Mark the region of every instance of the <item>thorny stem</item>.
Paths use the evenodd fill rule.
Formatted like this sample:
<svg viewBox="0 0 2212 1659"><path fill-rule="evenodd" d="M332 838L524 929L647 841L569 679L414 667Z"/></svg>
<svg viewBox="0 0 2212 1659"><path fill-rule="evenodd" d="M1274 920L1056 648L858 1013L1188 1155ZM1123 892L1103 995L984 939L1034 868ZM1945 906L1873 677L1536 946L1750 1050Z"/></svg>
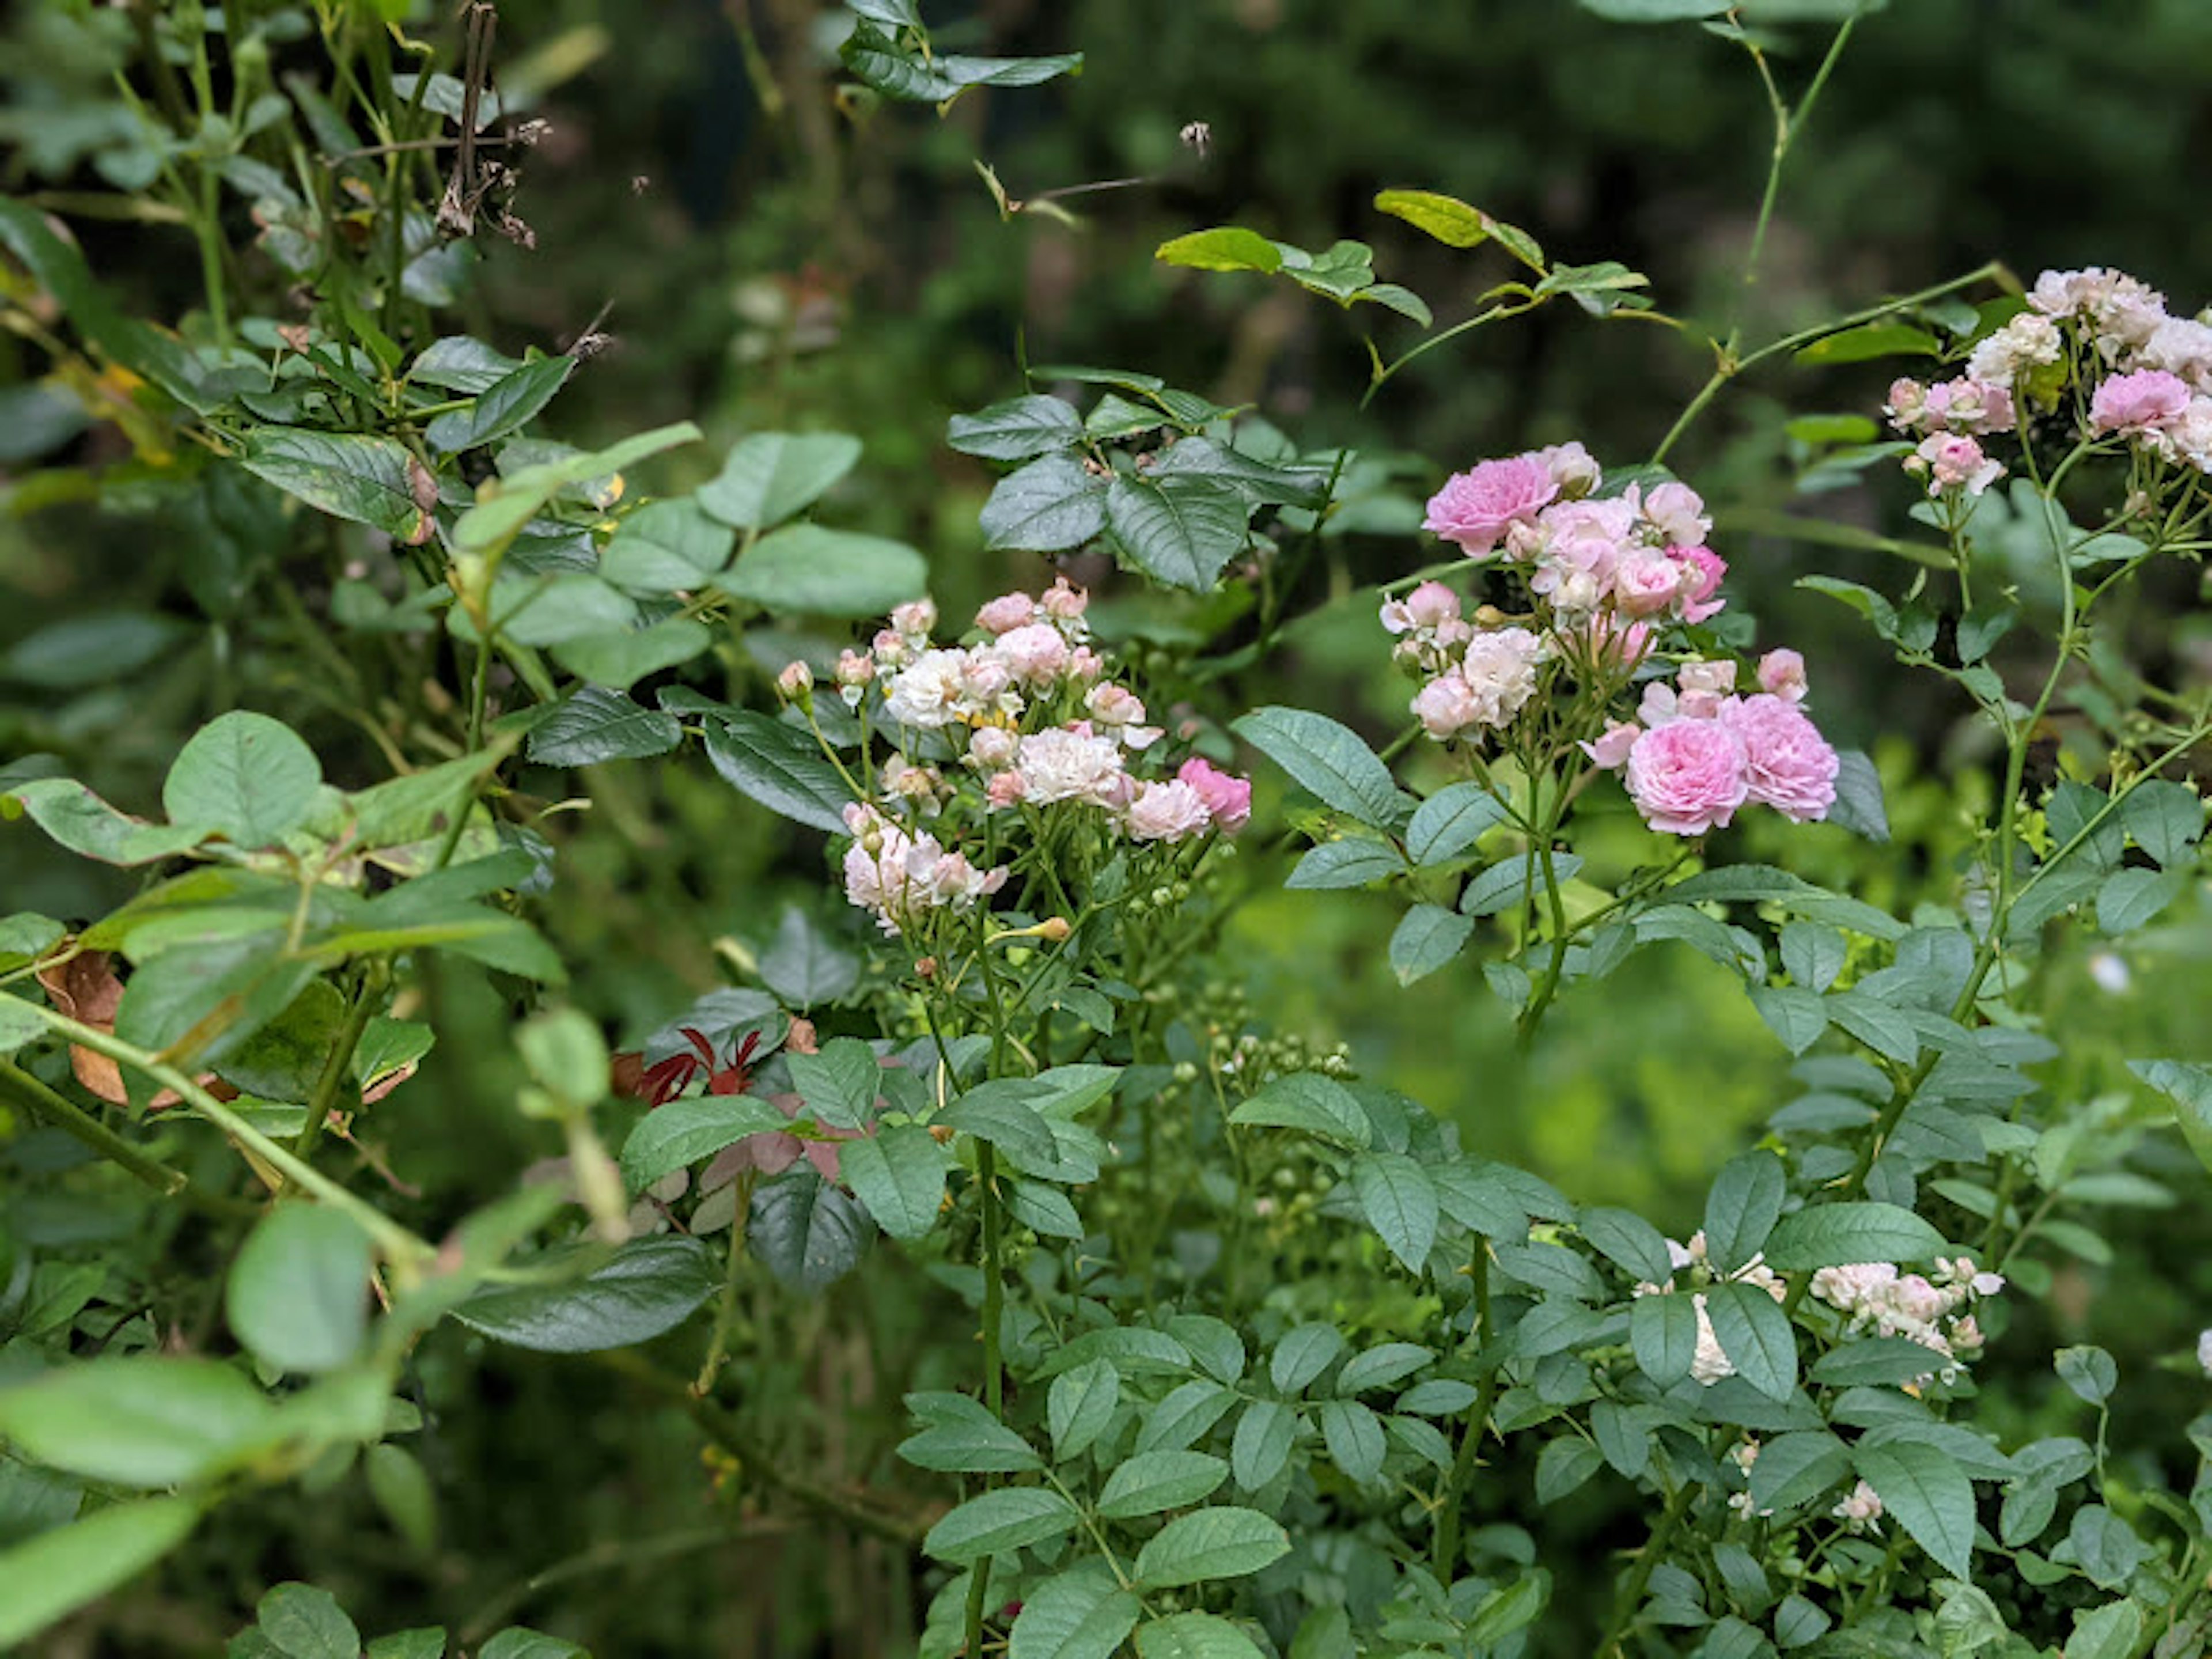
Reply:
<svg viewBox="0 0 2212 1659"><path fill-rule="evenodd" d="M1500 1372L1498 1364L1487 1360L1482 1366L1477 1396L1468 1411L1457 1453L1448 1477L1437 1516L1431 1566L1441 1583L1449 1586L1457 1576L1462 1510L1479 1461ZM1475 1333L1486 1346L1492 1340L1488 1242L1479 1235L1474 1238L1471 1269L1475 1303Z"/></svg>
<svg viewBox="0 0 2212 1659"><path fill-rule="evenodd" d="M143 1184L163 1196L173 1196L188 1188L186 1175L161 1162L115 1133L96 1118L6 1059L0 1059L0 1093L9 1097L40 1118L67 1133L94 1152L126 1170Z"/></svg>
<svg viewBox="0 0 2212 1659"><path fill-rule="evenodd" d="M307 1105L306 1120L294 1147L303 1160L311 1158L348 1079L354 1057L366 1027L381 1005L387 975L380 959L363 970L344 1022L327 1056ZM358 1103L358 1087L352 1097Z"/></svg>
<svg viewBox="0 0 2212 1659"><path fill-rule="evenodd" d="M1595 1651L1597 1659L1604 1659L1624 1651L1623 1644L1650 1578L1686 1513L1697 1489L1694 1483L1686 1479L1670 1495L1627 1580L1623 1583L1613 1616L1605 1634Z"/></svg>
<svg viewBox="0 0 2212 1659"><path fill-rule="evenodd" d="M234 1141L289 1181L355 1219L394 1264L411 1268L435 1255L432 1246L265 1135L217 1099L191 1077L156 1056L106 1032L27 1000L24 1006L52 1030L78 1046L102 1054L175 1091L195 1113L224 1131Z"/></svg>

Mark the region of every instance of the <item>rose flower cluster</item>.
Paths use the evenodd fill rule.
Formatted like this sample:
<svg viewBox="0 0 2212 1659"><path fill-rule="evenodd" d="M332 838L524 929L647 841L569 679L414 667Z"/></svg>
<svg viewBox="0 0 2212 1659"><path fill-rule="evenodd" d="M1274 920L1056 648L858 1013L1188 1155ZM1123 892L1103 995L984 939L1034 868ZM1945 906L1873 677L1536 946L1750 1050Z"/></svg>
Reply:
<svg viewBox="0 0 2212 1659"><path fill-rule="evenodd" d="M1010 871L985 848L1005 848L1013 838L1001 824L1025 819L1046 829L1074 815L1137 847L1173 849L1240 830L1250 815L1251 784L1193 756L1170 775L1142 775L1164 741L1140 698L1109 677L1108 662L1090 644L1086 594L1062 580L1042 596L1007 593L980 609L970 643L946 645L932 641L939 614L927 599L900 606L867 652L845 651L834 676L848 707L878 713L899 744L874 776L874 799L844 809L853 842L844 857L845 889L852 903L873 912L887 933L906 933L929 911L967 912L1005 885ZM798 664L779 683L787 697L811 696L811 676Z"/></svg>
<svg viewBox="0 0 2212 1659"><path fill-rule="evenodd" d="M1932 385L1900 378L1890 388L1886 410L1894 428L1920 440L1904 464L1935 496L1955 491L1976 495L2004 474L2004 465L1987 454L1982 439L2019 431L2022 416L2059 409L2070 397L2079 434L2094 440L2116 436L2152 459L2212 473L2212 323L2168 315L2164 297L2125 272L2094 269L2043 272L2026 296L2026 308L1974 345L1960 375Z"/></svg>
<svg viewBox="0 0 2212 1659"><path fill-rule="evenodd" d="M1382 606L1382 625L1396 638L1394 657L1422 683L1410 706L1431 738L1476 744L1511 730L1542 692L1571 684L1590 695L1577 707L1607 707L1640 677L1648 680L1635 720L1593 720L1580 746L1601 769L1622 769L1630 797L1653 830L1691 836L1726 826L1746 804L1766 805L1800 822L1823 818L1834 799L1838 758L1804 713L1804 663L1792 651L1771 651L1757 665L1757 691L1736 695L1737 663L1690 658L1679 665L1672 687L1650 675L1669 624L1699 624L1720 612L1725 563L1705 543L1711 522L1697 492L1676 481L1601 495L1601 470L1581 444L1572 443L1485 463L1452 477L1429 503L1425 528L1460 546L1472 560L1509 570L1524 587L1531 610L1517 619L1484 605L1468 617L1455 591L1432 580Z"/></svg>

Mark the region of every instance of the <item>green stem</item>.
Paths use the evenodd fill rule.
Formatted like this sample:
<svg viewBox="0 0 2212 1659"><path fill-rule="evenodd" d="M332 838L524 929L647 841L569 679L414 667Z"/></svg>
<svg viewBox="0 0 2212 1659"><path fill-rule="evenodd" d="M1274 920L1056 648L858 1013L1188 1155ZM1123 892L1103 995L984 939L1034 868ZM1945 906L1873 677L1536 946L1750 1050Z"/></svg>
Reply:
<svg viewBox="0 0 2212 1659"><path fill-rule="evenodd" d="M94 1152L121 1167L149 1188L166 1197L185 1191L189 1181L184 1173L160 1162L113 1133L97 1119L7 1060L0 1059L0 1093L9 1097L40 1118L67 1133Z"/></svg>
<svg viewBox="0 0 2212 1659"><path fill-rule="evenodd" d="M1632 1625L1650 1578L1686 1513L1697 1487L1686 1479L1674 1491L1645 1544L1628 1579L1624 1583L1611 1623L1595 1651L1598 1659L1624 1652L1622 1644Z"/></svg>
<svg viewBox="0 0 2212 1659"><path fill-rule="evenodd" d="M1449 1587L1456 1577L1461 1536L1461 1517L1465 1497L1477 1468L1500 1372L1497 1363L1483 1364L1477 1396L1468 1410L1459 1448L1447 1480L1437 1518L1431 1566L1439 1581ZM1475 1299L1475 1331L1486 1346L1491 1337L1489 1259L1487 1242L1478 1235L1474 1240L1471 1270Z"/></svg>
<svg viewBox="0 0 2212 1659"><path fill-rule="evenodd" d="M413 1265L436 1255L432 1246L268 1137L207 1091L196 1079L154 1055L108 1033L27 1001L24 1006L49 1028L76 1045L105 1054L174 1091L193 1112L216 1126L279 1174L325 1203L350 1215L395 1264Z"/></svg>
<svg viewBox="0 0 2212 1659"><path fill-rule="evenodd" d="M692 1386L693 1394L703 1397L710 1395L720 1370L726 1358L729 1334L734 1323L740 1277L745 1257L745 1235L754 1177L750 1172L739 1177L735 1214L732 1220L724 1279L708 1347L702 1369Z"/></svg>
<svg viewBox="0 0 2212 1659"><path fill-rule="evenodd" d="M995 1191L995 1152L989 1142L977 1142L978 1196L981 1212L982 1335L985 1354L985 1404L994 1418L1003 1417L1003 1387L1000 1333L1003 1313L1003 1284L1000 1269L1000 1220ZM988 1604L990 1563L987 1558L975 1564L965 1613L967 1655L982 1654L982 1624ZM986 1491L993 1484L986 1478Z"/></svg>
<svg viewBox="0 0 2212 1659"><path fill-rule="evenodd" d="M380 959L369 963L361 974L355 997L315 1085L307 1106L307 1115L294 1147L302 1160L311 1158L331 1112L337 1108L339 1094L348 1085L352 1061L368 1024L381 1006L387 975ZM358 1085L352 1091L355 1105L359 1105Z"/></svg>

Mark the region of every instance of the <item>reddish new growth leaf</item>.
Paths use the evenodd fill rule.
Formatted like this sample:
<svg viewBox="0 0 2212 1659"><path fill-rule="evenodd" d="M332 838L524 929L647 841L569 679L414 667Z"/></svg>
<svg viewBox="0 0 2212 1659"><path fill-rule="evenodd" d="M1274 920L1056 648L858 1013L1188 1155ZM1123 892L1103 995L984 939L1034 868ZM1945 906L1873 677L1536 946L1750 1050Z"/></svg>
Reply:
<svg viewBox="0 0 2212 1659"><path fill-rule="evenodd" d="M726 1066L719 1065L714 1046L702 1032L691 1027L679 1028L693 1053L681 1051L647 1068L641 1066L642 1055L633 1053L615 1056L615 1086L657 1108L678 1097L703 1074L708 1080L708 1092L714 1095L740 1095L749 1091L751 1081L751 1062L762 1039L758 1030L748 1032Z"/></svg>

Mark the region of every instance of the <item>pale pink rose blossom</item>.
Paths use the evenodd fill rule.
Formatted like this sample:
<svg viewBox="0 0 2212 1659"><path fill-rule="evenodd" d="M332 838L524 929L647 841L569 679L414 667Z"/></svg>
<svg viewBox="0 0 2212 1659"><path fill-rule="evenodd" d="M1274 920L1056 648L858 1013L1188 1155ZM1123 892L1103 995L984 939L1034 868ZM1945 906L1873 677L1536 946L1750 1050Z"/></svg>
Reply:
<svg viewBox="0 0 2212 1659"><path fill-rule="evenodd" d="M1029 623L999 635L992 652L1024 687L1035 690L1049 687L1066 670L1070 654L1069 646L1059 629L1048 623Z"/></svg>
<svg viewBox="0 0 2212 1659"><path fill-rule="evenodd" d="M1186 760L1176 774L1178 780L1194 789L1205 803L1215 828L1226 835L1235 835L1249 821L1253 784L1249 780L1220 770L1202 757L1193 757Z"/></svg>
<svg viewBox="0 0 2212 1659"><path fill-rule="evenodd" d="M1419 584L1402 600L1387 600L1382 607L1381 618L1385 630L1394 635L1412 632L1432 632L1447 623L1458 622L1462 616L1462 603L1457 594L1443 584L1431 580Z"/></svg>
<svg viewBox="0 0 2212 1659"><path fill-rule="evenodd" d="M1190 784L1177 779L1140 784L1127 809L1125 821L1131 837L1139 842L1182 840L1208 831L1213 820L1204 796Z"/></svg>
<svg viewBox="0 0 2212 1659"><path fill-rule="evenodd" d="M1721 1345L1708 1310L1706 1296L1698 1293L1692 1299L1697 1323L1696 1344L1689 1373L1692 1378L1702 1386L1709 1386L1736 1372L1736 1368Z"/></svg>
<svg viewBox="0 0 2212 1659"><path fill-rule="evenodd" d="M1585 495L1597 487L1601 478L1601 469L1582 442L1571 441L1533 451L1531 457L1543 465L1558 487L1561 496L1570 498Z"/></svg>
<svg viewBox="0 0 2212 1659"><path fill-rule="evenodd" d="M1650 827L1664 833L1698 836L1729 824L1749 793L1744 745L1732 728L1716 720L1675 720L1645 731L1632 748L1626 767L1626 784L1632 799Z"/></svg>
<svg viewBox="0 0 2212 1659"><path fill-rule="evenodd" d="M1508 724L1535 692L1537 670L1546 653L1543 641L1528 629L1516 626L1479 632L1468 641L1457 673L1474 696L1479 722L1492 727Z"/></svg>
<svg viewBox="0 0 2212 1659"><path fill-rule="evenodd" d="M988 805L992 810L1006 810L1026 799L1028 793L1027 781L1018 770L1007 769L994 773L985 790Z"/></svg>
<svg viewBox="0 0 2212 1659"><path fill-rule="evenodd" d="M1634 617L1652 617L1673 608L1682 588L1685 568L1657 549L1635 549L1622 557L1613 568L1611 592L1617 611Z"/></svg>
<svg viewBox="0 0 2212 1659"><path fill-rule="evenodd" d="M1971 495L1978 495L2005 472L2002 464L1988 457L1972 437L1959 434L1935 434L1923 441L1905 463L1908 471L1927 475L1931 495L1947 489L1962 489Z"/></svg>
<svg viewBox="0 0 2212 1659"><path fill-rule="evenodd" d="M1733 659L1686 659L1678 665L1675 675L1676 685L1684 691L1698 690L1726 694L1733 691L1739 666Z"/></svg>
<svg viewBox="0 0 2212 1659"><path fill-rule="evenodd" d="M2022 313L1978 343L1966 361L1966 375L1970 380L2010 387L2027 369L2058 363L2063 354L2063 338L2050 318L2034 311Z"/></svg>
<svg viewBox="0 0 2212 1659"><path fill-rule="evenodd" d="M2188 385L2178 376L2159 369L2112 376L2100 383L2093 396L2091 415L2093 427L2099 432L2139 433L2162 428L2185 412L2192 397Z"/></svg>
<svg viewBox="0 0 2212 1659"><path fill-rule="evenodd" d="M1041 598L1042 607L1048 616L1063 622L1076 623L1084 617L1089 601L1086 590L1073 586L1064 576L1056 579L1054 586Z"/></svg>
<svg viewBox="0 0 2212 1659"><path fill-rule="evenodd" d="M1636 741L1643 733L1643 728L1633 721L1612 723L1596 740L1583 743L1580 746L1600 769L1613 770L1625 763Z"/></svg>
<svg viewBox="0 0 2212 1659"><path fill-rule="evenodd" d="M1764 691L1791 702L1802 702L1807 695L1808 684L1805 662L1801 653L1790 648L1776 648L1762 655L1756 668L1757 682Z"/></svg>
<svg viewBox="0 0 2212 1659"><path fill-rule="evenodd" d="M886 695L886 710L891 719L900 725L921 728L939 728L957 720L967 695L963 679L969 665L968 653L961 650L939 648L925 651L892 678Z"/></svg>
<svg viewBox="0 0 2212 1659"><path fill-rule="evenodd" d="M1428 501L1424 527L1443 539L1455 543L1471 557L1484 558L1492 554L1510 525L1528 522L1560 492L1547 465L1532 454L1486 461L1468 471L1452 475L1440 491Z"/></svg>
<svg viewBox="0 0 2212 1659"><path fill-rule="evenodd" d="M1411 712L1419 719L1429 737L1442 741L1453 738L1464 730L1479 723L1480 706L1474 692L1455 669L1441 676L1421 689L1411 702Z"/></svg>
<svg viewBox="0 0 2212 1659"><path fill-rule="evenodd" d="M2008 432L2017 424L2010 392L2006 386L1961 378L1935 385L1927 389L1923 421L1926 424L1969 434Z"/></svg>
<svg viewBox="0 0 2212 1659"><path fill-rule="evenodd" d="M1115 805L1124 769L1119 748L1109 738L1091 735L1086 722L1023 736L1018 749L1018 763L1027 781L1027 799L1040 805L1066 800L1082 800L1101 805Z"/></svg>
<svg viewBox="0 0 2212 1659"><path fill-rule="evenodd" d="M975 730L969 739L968 757L976 765L993 769L1003 768L1012 763L1018 740L1016 733L1004 726L985 726Z"/></svg>
<svg viewBox="0 0 2212 1659"><path fill-rule="evenodd" d="M1036 601L1028 594L1012 592L993 599L980 609L975 618L977 627L996 637L1028 625L1035 619L1038 608Z"/></svg>
<svg viewBox="0 0 2212 1659"><path fill-rule="evenodd" d="M1847 1530L1855 1534L1865 1531L1878 1532L1884 1509L1881 1500L1867 1481L1860 1478L1850 1493L1833 1506L1831 1515L1844 1522Z"/></svg>
<svg viewBox="0 0 2212 1659"><path fill-rule="evenodd" d="M1741 740L1745 757L1749 798L1801 823L1824 819L1835 799L1839 757L1798 705L1769 693L1732 701L1722 708L1719 721Z"/></svg>
<svg viewBox="0 0 2212 1659"><path fill-rule="evenodd" d="M1893 427L1900 430L1917 429L1925 416L1928 394L1925 386L1911 379L1900 377L1892 383L1884 408Z"/></svg>
<svg viewBox="0 0 2212 1659"><path fill-rule="evenodd" d="M2170 318L2158 326L2136 357L2137 367L2170 372L2190 384L2198 392L2212 392L2212 325L2198 319Z"/></svg>
<svg viewBox="0 0 2212 1659"><path fill-rule="evenodd" d="M841 652L835 675L839 686L850 690L856 690L872 682L876 675L876 664L872 657L850 649Z"/></svg>
<svg viewBox="0 0 2212 1659"><path fill-rule="evenodd" d="M917 639L926 639L937 624L939 613L933 601L925 598L898 605L890 613L890 627L898 634Z"/></svg>
<svg viewBox="0 0 2212 1659"><path fill-rule="evenodd" d="M1685 547L1702 544L1711 526L1702 498L1688 485L1672 480L1656 485L1643 499L1644 517L1654 526L1661 544Z"/></svg>
<svg viewBox="0 0 2212 1659"><path fill-rule="evenodd" d="M1673 546L1667 550L1668 556L1677 561L1684 568L1680 597L1682 619L1693 624L1707 620L1725 608L1726 601L1717 597L1728 568L1724 561L1708 546Z"/></svg>
<svg viewBox="0 0 2212 1659"><path fill-rule="evenodd" d="M814 678L810 665L802 659L788 663L777 675L776 685L779 695L786 700L797 700L811 693L814 684Z"/></svg>

